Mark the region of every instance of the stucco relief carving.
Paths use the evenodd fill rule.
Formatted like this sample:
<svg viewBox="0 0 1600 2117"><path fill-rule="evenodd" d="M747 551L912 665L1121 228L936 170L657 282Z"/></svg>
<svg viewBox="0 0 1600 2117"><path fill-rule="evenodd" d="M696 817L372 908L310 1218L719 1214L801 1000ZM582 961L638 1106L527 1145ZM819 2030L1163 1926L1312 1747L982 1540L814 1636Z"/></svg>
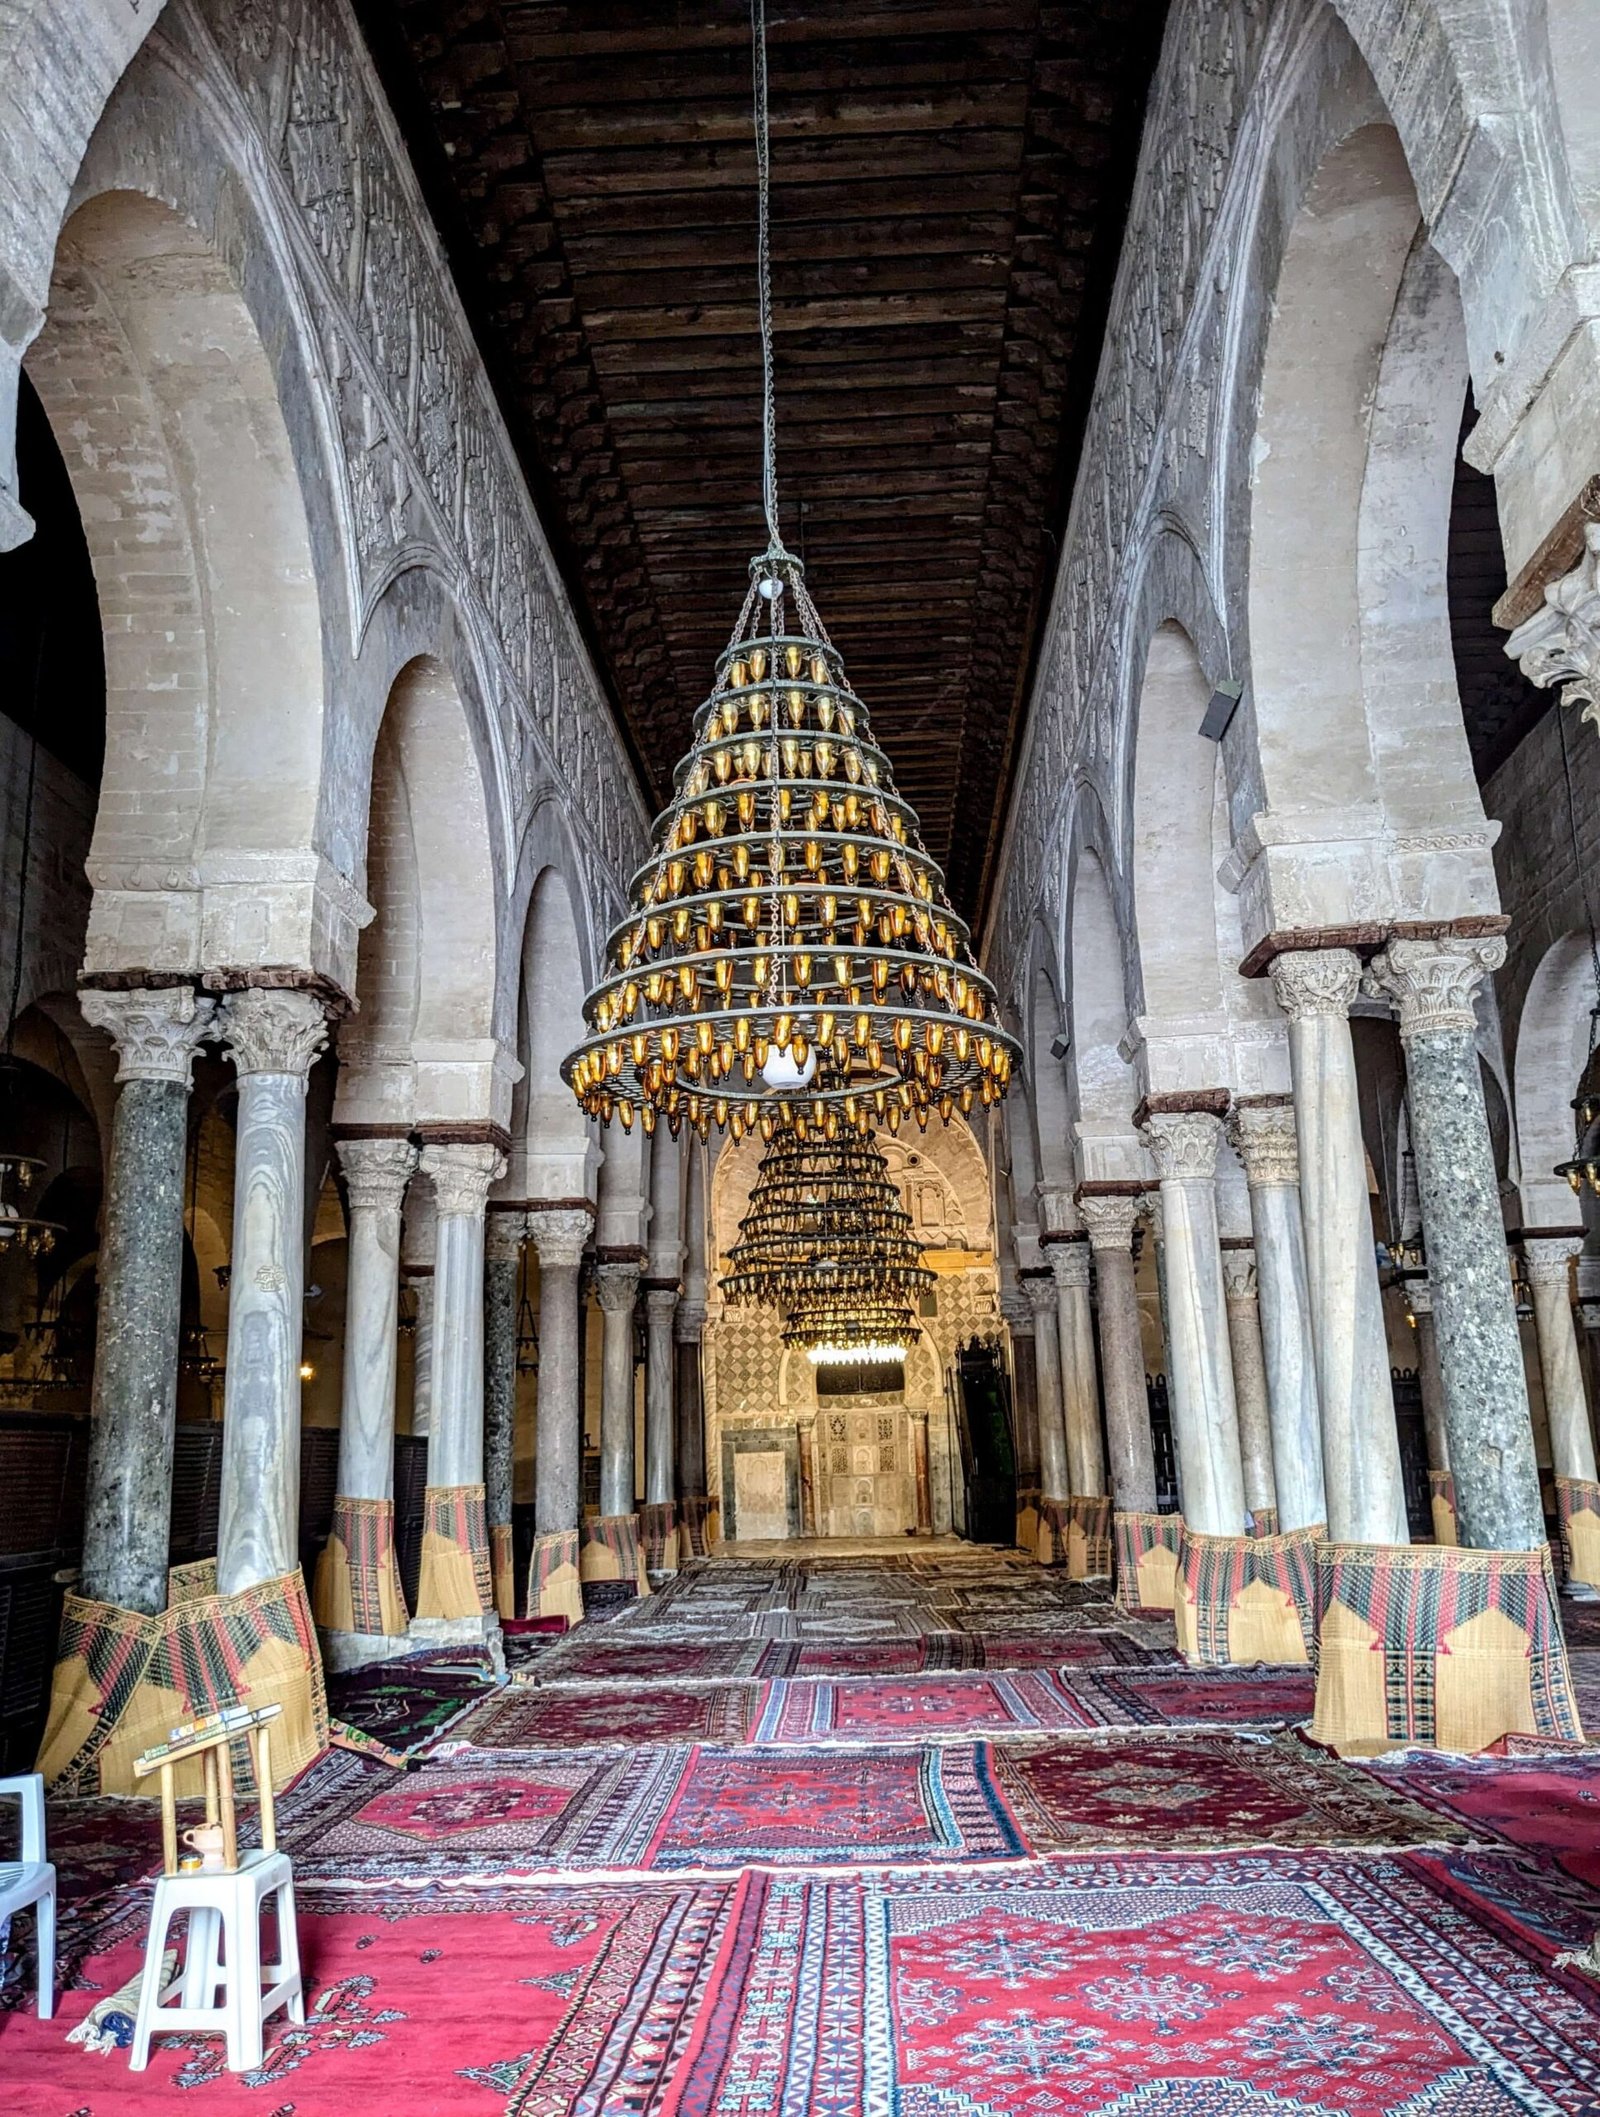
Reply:
<svg viewBox="0 0 1600 2117"><path fill-rule="evenodd" d="M541 790L559 787L575 831L595 856L590 880L619 911L625 877L644 855L647 817L561 588L419 197L353 27L337 0L264 0L244 11L221 0L180 0L165 16L161 36L183 38L233 90L268 175L259 204L292 260L316 331L342 470L353 633L359 639L381 594L402 566L426 559L452 581L483 666L493 729L508 890L514 886L518 847Z"/></svg>

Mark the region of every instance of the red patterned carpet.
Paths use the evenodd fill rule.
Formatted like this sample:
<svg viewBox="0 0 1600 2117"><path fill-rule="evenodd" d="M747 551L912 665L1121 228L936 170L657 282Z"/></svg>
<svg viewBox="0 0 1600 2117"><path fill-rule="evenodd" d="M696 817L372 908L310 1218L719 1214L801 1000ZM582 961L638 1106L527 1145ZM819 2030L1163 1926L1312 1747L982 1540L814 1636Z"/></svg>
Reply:
<svg viewBox="0 0 1600 2117"><path fill-rule="evenodd" d="M15 1978L0 2018L2 2117L160 2117L234 2109L290 2117L861 2117L1594 2117L1600 2110L1600 1982L1556 1960L1600 1931L1600 1753L1467 1761L1424 1757L1364 1770L1330 1760L1294 1731L1312 1705L1304 1669L1186 1670L1164 1619L1133 1618L1023 1561L938 1548L695 1565L665 1593L522 1657L515 1684L496 1690L428 1661L346 1686L345 1713L412 1760L333 1750L283 1797L281 1833L295 1860L309 2018L272 2025L261 2071L230 2076L215 2038L169 2037L137 2077L122 2052L68 2044L67 2033L138 1974L158 1831L144 1803L62 1803L51 1820L64 1891L59 2018L40 2024Z"/></svg>

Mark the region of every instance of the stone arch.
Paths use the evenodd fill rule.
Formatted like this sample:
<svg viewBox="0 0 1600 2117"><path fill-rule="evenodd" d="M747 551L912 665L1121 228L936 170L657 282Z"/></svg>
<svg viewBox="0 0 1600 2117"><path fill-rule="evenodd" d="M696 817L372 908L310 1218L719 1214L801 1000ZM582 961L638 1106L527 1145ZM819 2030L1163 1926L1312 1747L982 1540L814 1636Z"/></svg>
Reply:
<svg viewBox="0 0 1600 2117"><path fill-rule="evenodd" d="M1553 1173L1557 1164L1572 1158L1574 1148L1573 1098L1578 1094L1590 1056L1591 1012L1597 995L1588 936L1571 932L1558 938L1543 955L1531 980L1518 1025L1513 1068L1514 1107L1523 1221L1530 1226L1575 1225L1580 1211L1565 1180Z"/></svg>
<svg viewBox="0 0 1600 2117"><path fill-rule="evenodd" d="M548 1200L592 1196L598 1159L589 1124L559 1069L584 1033L582 1006L586 988L583 944L566 877L558 866L547 866L534 878L524 930L517 1046L524 1070L513 1105L512 1139L525 1164L526 1196Z"/></svg>
<svg viewBox="0 0 1600 2117"><path fill-rule="evenodd" d="M1036 951L1029 989L1027 1085L1040 1204L1047 1192L1070 1195L1074 1180L1072 1153L1072 1113L1067 1084L1067 1055L1069 1048L1065 1020L1047 950L1042 944ZM1042 1222L1050 1216L1041 1210Z"/></svg>
<svg viewBox="0 0 1600 2117"><path fill-rule="evenodd" d="M497 950L494 868L485 792L461 696L447 667L433 656L418 656L402 666L391 688L373 751L365 881L375 917L360 939L357 964L358 1011L340 1038L341 1055L354 1078L349 1086L364 1097L363 1118L404 1123L497 1117L494 1032Z"/></svg>
<svg viewBox="0 0 1600 2117"><path fill-rule="evenodd" d="M1214 833L1219 751L1198 732L1210 691L1189 633L1170 619L1158 625L1150 640L1138 701L1132 779L1131 869L1139 970L1144 1012L1155 1019L1176 1020L1216 1013L1222 1004L1215 907Z"/></svg>
<svg viewBox="0 0 1600 2117"><path fill-rule="evenodd" d="M313 844L321 779L324 685L320 597L300 479L272 368L251 312L223 260L186 219L141 191L104 190L82 204L61 233L48 317L28 358L28 371L60 445L84 521L105 629L107 756L90 862L96 893L87 947L90 967L200 968L218 964L302 961L304 874L285 871L285 854L303 866Z"/></svg>
<svg viewBox="0 0 1600 2117"><path fill-rule="evenodd" d="M1297 192L1273 282L1253 442L1248 613L1255 767L1265 808L1281 820L1269 836L1296 849L1277 856L1272 907L1258 906L1257 925L1334 925L1382 910L1440 917L1494 908L1489 838L1464 736L1450 648L1445 573L1451 483L1468 367L1460 300L1452 273L1428 240L1402 144L1365 81L1350 80L1334 135Z"/></svg>

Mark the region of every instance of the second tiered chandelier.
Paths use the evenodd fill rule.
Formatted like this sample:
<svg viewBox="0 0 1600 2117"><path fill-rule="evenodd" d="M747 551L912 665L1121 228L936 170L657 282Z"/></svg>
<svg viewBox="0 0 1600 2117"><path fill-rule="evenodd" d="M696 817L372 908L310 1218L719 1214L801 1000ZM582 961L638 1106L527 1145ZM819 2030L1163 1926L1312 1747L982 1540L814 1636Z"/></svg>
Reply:
<svg viewBox="0 0 1600 2117"><path fill-rule="evenodd" d="M722 1281L725 1297L733 1304L759 1303L789 1310L824 1300L831 1305L888 1301L907 1304L934 1285L936 1275L922 1262L922 1250L877 1143L853 1138L833 1144L803 1140L789 1132L777 1134L766 1150L729 1261L732 1268Z"/></svg>
<svg viewBox="0 0 1600 2117"><path fill-rule="evenodd" d="M653 851L630 885L631 915L608 936L606 973L584 1003L589 1035L563 1068L582 1106L595 1118L708 1133L713 1123L738 1138L756 1126L769 1141L780 1128L831 1139L992 1104L1005 1090L1018 1054L932 860L805 586L803 565L784 548L778 524L769 239L769 168L764 0L752 0L758 196L758 297L763 376L763 499L769 545L750 565L749 590L653 837Z"/></svg>

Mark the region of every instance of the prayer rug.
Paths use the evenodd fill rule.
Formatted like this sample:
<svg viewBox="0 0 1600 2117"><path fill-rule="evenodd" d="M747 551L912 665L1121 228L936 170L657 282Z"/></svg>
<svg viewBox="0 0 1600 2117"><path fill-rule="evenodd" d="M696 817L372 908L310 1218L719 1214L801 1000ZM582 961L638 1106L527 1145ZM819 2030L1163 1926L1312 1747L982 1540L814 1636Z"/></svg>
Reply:
<svg viewBox="0 0 1600 2117"><path fill-rule="evenodd" d="M1547 1855L1582 1882L1600 1890L1600 1752L1527 1759L1467 1759L1413 1751L1401 1763L1371 1767L1374 1776L1481 1832L1488 1831L1519 1847ZM1597 1902L1595 1924L1600 1927L1600 1906Z"/></svg>
<svg viewBox="0 0 1600 2117"><path fill-rule="evenodd" d="M1467 1832L1438 1813L1340 1766L1292 1736L1274 1740L1224 1735L1159 1735L1087 1742L996 1746L994 1774L1031 1846L1039 1852L1137 1851L1149 1848L1228 1850L1259 1846L1363 1848L1464 1842Z"/></svg>
<svg viewBox="0 0 1600 2117"><path fill-rule="evenodd" d="M326 1678L332 1716L401 1756L409 1755L439 1739L488 1695L489 1679L486 1663L480 1670L457 1659L455 1666L438 1666L402 1659Z"/></svg>
<svg viewBox="0 0 1600 2117"><path fill-rule="evenodd" d="M756 1742L927 1740L947 1737L1081 1729L1095 1725L1091 1717L1047 1670L989 1674L966 1673L908 1678L774 1681L752 1735Z"/></svg>
<svg viewBox="0 0 1600 2117"><path fill-rule="evenodd" d="M1025 1848L993 1779L985 1744L858 1747L846 1750L695 1750L652 1842L646 1864L657 1869L717 1868L725 1866L883 1865L892 1862L936 1863L1017 1858Z"/></svg>
<svg viewBox="0 0 1600 2117"><path fill-rule="evenodd" d="M633 1747L637 1745L688 1742L738 1743L748 1740L766 1694L765 1685L723 1684L692 1689L659 1685L636 1688L611 1687L592 1695L557 1687L534 1690L517 1686L489 1700L456 1728L457 1737L479 1748Z"/></svg>
<svg viewBox="0 0 1600 2117"><path fill-rule="evenodd" d="M1553 1968L1556 1956L1589 1945L1600 1925L1600 1905L1593 1891L1567 1873L1540 1860L1519 1857L1500 1849L1461 1848L1438 1852L1417 1852L1406 1855L1438 1890L1461 1903L1471 1914L1528 1952L1546 1968ZM1600 1984L1578 1972L1557 1971L1579 1992L1600 1994Z"/></svg>
<svg viewBox="0 0 1600 2117"><path fill-rule="evenodd" d="M983 1745L783 1749L668 1747L617 1752L471 1750L397 1773L359 1756L334 1751L305 1773L280 1806L280 1841L312 1880L357 1882L592 1871L712 1869L756 1863L795 1866L1016 1858L1024 1848L994 1783Z"/></svg>
<svg viewBox="0 0 1600 2117"><path fill-rule="evenodd" d="M680 2058L738 1896L735 1879L421 1891L402 1887L329 1893L297 1876L297 1922L307 1978L306 2022L272 2018L261 2068L236 2076L227 2071L222 2037L187 2033L157 2038L146 2073L129 2074L125 2046L92 2056L65 2039L96 2002L139 1974L149 1897L131 1892L116 1917L106 1919L51 2021L39 2022L30 2010L0 2018L0 2102L9 2117L173 2117L174 2111L341 2117L362 2109L399 2117L565 2117L569 2111L653 2109L655 2089Z"/></svg>
<svg viewBox="0 0 1600 2117"><path fill-rule="evenodd" d="M1193 1670L1181 1667L1070 1669L1065 1672L1074 1693L1092 1719L1103 1725L1283 1725L1309 1721L1314 1702L1314 1680L1308 1670L1291 1667Z"/></svg>
<svg viewBox="0 0 1600 2117"><path fill-rule="evenodd" d="M748 1679L767 1673L763 1663L771 1650L765 1642L738 1640L718 1642L680 1642L633 1635L616 1625L600 1636L571 1633L535 1664L531 1678L541 1685L594 1684L625 1684Z"/></svg>
<svg viewBox="0 0 1600 2117"><path fill-rule="evenodd" d="M1247 2112L1306 2112L1308 2117L1591 2117L1600 2085L1600 2008L1529 1972L1525 1959L1398 1859L1277 1856L1069 1861L1023 1872L853 1877L750 1875L690 2051L664 2104L669 2117L849 2117L863 2111L974 2117L1247 2117Z"/></svg>

